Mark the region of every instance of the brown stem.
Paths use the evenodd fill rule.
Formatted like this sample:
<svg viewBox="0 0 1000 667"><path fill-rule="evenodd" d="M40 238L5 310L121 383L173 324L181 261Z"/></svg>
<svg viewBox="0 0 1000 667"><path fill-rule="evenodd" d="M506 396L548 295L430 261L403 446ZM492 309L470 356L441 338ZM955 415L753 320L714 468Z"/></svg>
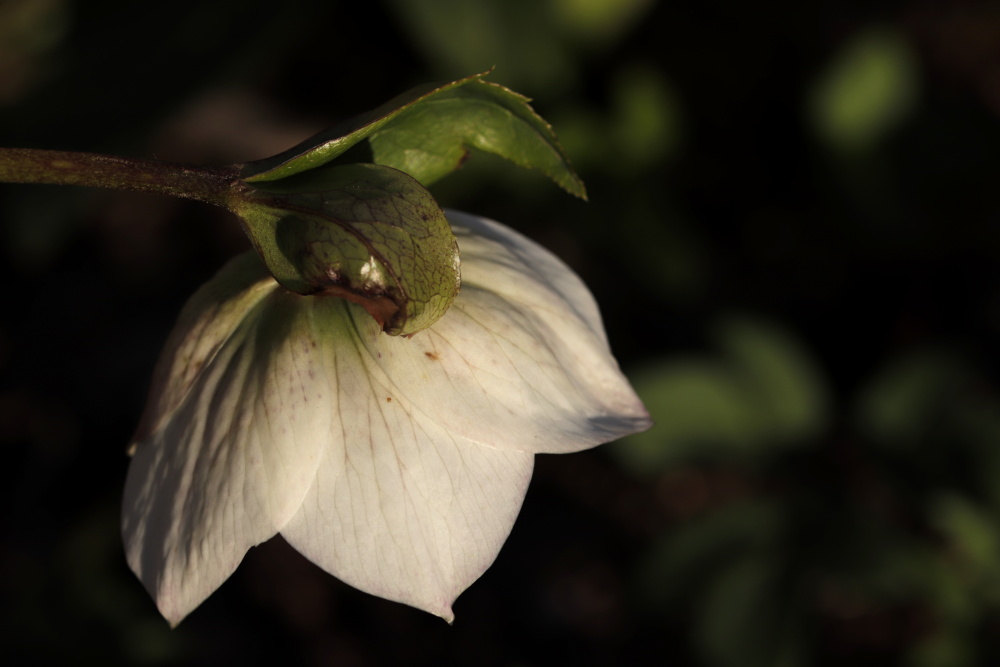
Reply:
<svg viewBox="0 0 1000 667"><path fill-rule="evenodd" d="M87 153L15 148L0 148L0 182L73 185L166 194L172 196L193 199L229 208L232 195L232 189L239 181L238 167L198 168L176 164Z"/></svg>

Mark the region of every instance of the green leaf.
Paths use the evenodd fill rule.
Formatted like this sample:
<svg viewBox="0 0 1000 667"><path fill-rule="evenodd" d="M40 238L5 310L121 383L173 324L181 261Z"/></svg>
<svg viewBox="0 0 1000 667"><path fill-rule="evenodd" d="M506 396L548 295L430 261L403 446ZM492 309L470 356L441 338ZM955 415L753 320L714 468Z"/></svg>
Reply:
<svg viewBox="0 0 1000 667"><path fill-rule="evenodd" d="M772 500L752 499L723 506L672 526L645 550L636 573L640 596L654 606L667 608L699 600L719 572L747 554L773 553L786 519L780 504Z"/></svg>
<svg viewBox="0 0 1000 667"><path fill-rule="evenodd" d="M803 651L797 646L798 629L796 625L802 615L795 612L794 604L782 586L782 566L780 555L773 552L757 553L740 553L734 561L719 570L704 592L696 615L695 642L710 664L726 667L782 667L802 664L799 657Z"/></svg>
<svg viewBox="0 0 1000 667"><path fill-rule="evenodd" d="M245 180L252 183L277 180L321 166L333 160L380 128L407 109L435 95L485 76L489 72L485 72L444 84L427 84L411 89L374 109L332 127L275 156L244 164L241 170Z"/></svg>
<svg viewBox="0 0 1000 667"><path fill-rule="evenodd" d="M552 129L528 104L529 99L502 86L475 78L464 85L451 88L408 108L391 122L372 134L370 141L375 161L406 171L425 185L429 185L459 167L467 157L470 149L476 149L502 157L522 167L539 170L573 195L586 199L585 187L571 167Z"/></svg>
<svg viewBox="0 0 1000 667"><path fill-rule="evenodd" d="M823 433L829 422L829 399L825 382L811 355L794 336L779 327L753 319L732 317L721 324L716 333L717 338L761 420L768 437L780 442L809 441Z"/></svg>
<svg viewBox="0 0 1000 667"><path fill-rule="evenodd" d="M737 461L808 444L823 434L829 423L829 397L825 381L809 354L794 337L778 327L746 318L731 317L719 324L715 333L720 353L709 358L673 358L649 365L632 376L635 387L658 427L623 439L610 450L626 468L637 474L656 474L679 463L697 461Z"/></svg>
<svg viewBox="0 0 1000 667"><path fill-rule="evenodd" d="M275 181L319 167L335 159L365 138L370 140L375 162L407 172L426 186L461 166L472 148L498 155L522 167L538 169L572 194L585 198L585 187L572 169L550 126L528 105L528 98L483 79L489 71L444 84L431 84L416 88L370 111L323 132L276 156L243 165L240 172L248 183Z"/></svg>
<svg viewBox="0 0 1000 667"><path fill-rule="evenodd" d="M830 147L842 153L862 152L872 147L911 113L916 105L919 75L918 64L912 48L899 32L873 27L863 31L845 44L814 89L810 102L811 119L817 131Z"/></svg>
<svg viewBox="0 0 1000 667"><path fill-rule="evenodd" d="M682 358L651 365L632 376L634 386L656 423L656 428L648 432L627 437L611 448L612 454L631 472L642 475L657 474L670 467L693 461L718 460L732 460L756 454L762 439L762 426L752 401L726 364L711 360Z"/></svg>
<svg viewBox="0 0 1000 667"><path fill-rule="evenodd" d="M955 439L956 430L952 420L957 403L963 406L970 405L968 388L978 382L959 355L943 349L919 349L909 351L889 361L859 393L854 410L854 420L861 433L882 447L910 449L915 450L929 438L943 434L950 441Z"/></svg>
<svg viewBox="0 0 1000 667"><path fill-rule="evenodd" d="M986 509L972 500L957 493L942 492L931 499L929 510L931 522L945 538L950 548L951 565L962 570L968 580L974 581L978 592L983 593L987 587L994 598L1000 591L1000 532L996 518Z"/></svg>
<svg viewBox="0 0 1000 667"><path fill-rule="evenodd" d="M458 292L460 282L458 245L445 215L432 196L413 178L393 168L368 164L328 165L275 181L248 185L233 206L256 248L278 282L294 293L339 296L362 305L390 335L411 335L431 325L444 314Z"/></svg>
<svg viewBox="0 0 1000 667"><path fill-rule="evenodd" d="M322 133L277 156L239 166L240 186L234 189L230 207L243 219L245 228L273 275L284 287L297 293L336 295L362 304L387 333L409 335L429 326L447 311L459 288L458 246L443 212L423 186L459 167L472 148L494 153L521 166L538 169L572 193L585 198L583 183L573 172L549 125L529 107L527 98L483 79L488 72L444 84L418 87L381 106ZM376 165L331 163L364 139L369 139Z"/></svg>

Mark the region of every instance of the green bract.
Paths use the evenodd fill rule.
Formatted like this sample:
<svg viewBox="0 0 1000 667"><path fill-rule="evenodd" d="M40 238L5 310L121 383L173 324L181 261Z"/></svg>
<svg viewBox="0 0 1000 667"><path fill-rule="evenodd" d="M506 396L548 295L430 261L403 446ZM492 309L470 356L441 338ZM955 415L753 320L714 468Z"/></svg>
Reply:
<svg viewBox="0 0 1000 667"><path fill-rule="evenodd" d="M460 283L458 245L441 208L430 194L411 177L393 168L370 164L327 165L275 181L263 182L246 188L236 206L254 244L277 282L295 293L339 296L362 305L389 335L411 335L431 325L445 313L458 292Z"/></svg>
<svg viewBox="0 0 1000 667"><path fill-rule="evenodd" d="M540 170L572 194L585 198L585 187L570 166L549 125L532 110L526 97L484 80L486 72L451 82L416 88L371 111L321 133L277 156L237 166L240 178L229 206L243 219L245 229L276 280L287 289L303 295L334 295L359 303L377 320L387 334L410 335L430 326L447 311L461 285L457 242L439 206L425 187L460 166L473 148L501 156L521 166ZM350 163L341 158L348 149L367 138L375 164Z"/></svg>

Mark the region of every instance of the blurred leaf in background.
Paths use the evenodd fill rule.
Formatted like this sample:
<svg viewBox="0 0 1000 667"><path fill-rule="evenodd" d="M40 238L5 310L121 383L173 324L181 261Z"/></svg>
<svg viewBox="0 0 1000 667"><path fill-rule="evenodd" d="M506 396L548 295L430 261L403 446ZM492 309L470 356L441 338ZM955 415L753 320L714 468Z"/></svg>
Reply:
<svg viewBox="0 0 1000 667"><path fill-rule="evenodd" d="M55 64L51 61L70 27L69 0L8 0L0 5L0 105L16 100L41 83Z"/></svg>
<svg viewBox="0 0 1000 667"><path fill-rule="evenodd" d="M899 31L883 27L862 29L843 45L816 84L809 102L810 118L818 135L835 151L850 155L868 150L914 110L917 99L919 73L912 49Z"/></svg>
<svg viewBox="0 0 1000 667"><path fill-rule="evenodd" d="M670 362L636 380L655 417L669 426L621 442L612 451L627 468L653 480L670 519L642 556L635 584L646 604L672 622L689 624L700 655L711 665L809 664L819 655L877 661L892 656L903 664L923 667L988 664L997 647L980 642L1000 610L1000 514L995 500L1000 402L996 385L968 366L954 349L913 349L890 359L859 391L850 423L831 432L829 405L814 367L803 363L797 344L741 322L722 337L728 363ZM753 429L747 406L757 397L766 406L768 396L787 408L784 417L762 422L790 429ZM744 384L753 390L743 394L731 390L736 368L771 369L758 375L771 381ZM780 443L782 433L808 437L808 449L753 445L755 433L762 443Z"/></svg>
<svg viewBox="0 0 1000 667"><path fill-rule="evenodd" d="M504 81L517 90L540 91L556 96L581 82L580 54L607 49L624 37L654 4L651 0L509 0L503 3L492 0L435 0L431 2L409 2L405 0L387 0L430 63L448 76L464 72L483 71L493 66L503 73Z"/></svg>
<svg viewBox="0 0 1000 667"><path fill-rule="evenodd" d="M634 375L635 385L657 425L653 430L625 439L611 450L624 466L641 474L655 475L675 464L698 461L751 463L770 450L806 446L824 433L828 425L830 405L824 378L806 350L791 335L772 324L730 316L716 327L715 338L720 354L707 358L676 358L651 364Z"/></svg>

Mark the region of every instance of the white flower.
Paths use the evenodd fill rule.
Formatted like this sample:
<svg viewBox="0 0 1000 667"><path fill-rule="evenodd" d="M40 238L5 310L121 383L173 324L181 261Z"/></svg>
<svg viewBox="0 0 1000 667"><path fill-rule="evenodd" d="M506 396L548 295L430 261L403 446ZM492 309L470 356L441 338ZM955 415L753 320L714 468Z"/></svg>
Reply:
<svg viewBox="0 0 1000 667"><path fill-rule="evenodd" d="M611 356L596 305L583 283L553 255L515 232L492 221L449 212L461 248L463 288L448 313L432 327L411 338L385 336L364 309L339 298L298 296L278 286L253 252L234 259L194 295L184 309L157 368L150 398L136 437L124 495L123 532L128 562L171 625L178 623L232 575L248 549L280 533L297 550L331 574L364 591L423 609L451 621L453 600L491 565L512 527L531 477L534 453L572 453L649 427L648 415Z"/></svg>

